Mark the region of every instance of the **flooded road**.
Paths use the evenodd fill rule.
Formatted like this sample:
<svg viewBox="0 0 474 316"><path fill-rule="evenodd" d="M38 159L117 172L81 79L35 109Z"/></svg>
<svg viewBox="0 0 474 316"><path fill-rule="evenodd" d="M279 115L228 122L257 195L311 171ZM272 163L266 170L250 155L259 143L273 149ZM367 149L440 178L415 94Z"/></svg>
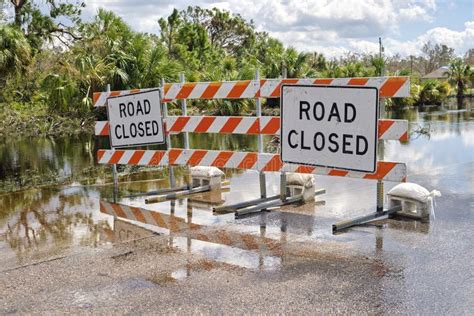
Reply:
<svg viewBox="0 0 474 316"><path fill-rule="evenodd" d="M63 312L178 312L223 313L227 312L374 313L471 314L474 310L474 236L471 232L474 221L474 112L470 102L460 108L456 105L390 113L390 117L410 119L410 140L406 143L385 141L386 160L407 162L409 181L442 192L430 222L394 219L383 220L333 236L330 226L338 221L372 212L375 207L376 182L364 180L316 176L316 188L326 188L327 194L318 196L315 202L299 206L291 206L236 220L232 214L215 215L211 207L259 197L258 172L226 170L226 176L230 181L230 190L194 195L189 198L145 205L143 197L127 198L122 196L169 186L166 170L155 169L144 172L129 167L122 170L119 198L114 204L109 167L93 166L93 150L107 145L88 138L69 140L10 140L0 145L0 175L3 192L0 196L0 309L2 313L54 311ZM195 148L220 148L257 150L256 137L191 136L191 146ZM279 174L270 172L267 176L267 194L278 194ZM187 172L185 168L175 168L178 183L184 183ZM50 185L51 180L60 177L61 184ZM386 182L387 191L395 184Z"/></svg>

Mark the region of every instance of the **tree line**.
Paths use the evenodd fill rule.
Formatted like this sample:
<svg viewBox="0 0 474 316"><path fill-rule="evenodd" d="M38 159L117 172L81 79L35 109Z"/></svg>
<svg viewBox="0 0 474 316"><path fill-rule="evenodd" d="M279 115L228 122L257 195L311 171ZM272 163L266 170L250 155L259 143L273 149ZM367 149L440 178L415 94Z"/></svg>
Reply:
<svg viewBox="0 0 474 316"><path fill-rule="evenodd" d="M11 0L0 0L0 14L3 8L13 8L14 16L10 18L0 15L0 109L37 109L50 113L85 115L92 112L92 92L105 90L107 83L114 90L154 87L160 86L162 81L177 82L183 72L187 81L207 81L253 79L258 68L261 78L275 78L281 76L284 68L289 78L306 77L356 77L377 76L384 72L388 75L412 75L412 97L392 105L405 105L440 101L454 90L462 96L473 83L473 74L469 65L474 63L474 49L469 50L463 58L456 57L453 49L445 45L426 43L422 49L423 55L406 57L399 56L383 57L377 55L349 53L337 59L327 59L323 54L316 52L301 52L284 44L267 33L257 31L253 21L247 21L239 15L215 8L205 9L195 6L182 11L174 10L168 17L157 20L160 34L136 32L113 12L101 8L89 22L81 20L81 11L86 5L82 2ZM190 103L201 113L241 114L252 110L251 101L210 100ZM444 65L449 65L448 73L451 82L419 81L421 76Z"/></svg>

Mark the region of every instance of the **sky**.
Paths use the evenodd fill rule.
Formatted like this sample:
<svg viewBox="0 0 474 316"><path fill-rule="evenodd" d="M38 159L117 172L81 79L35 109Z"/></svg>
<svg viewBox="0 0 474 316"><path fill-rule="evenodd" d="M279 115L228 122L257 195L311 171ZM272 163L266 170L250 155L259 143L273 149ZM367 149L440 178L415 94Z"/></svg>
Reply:
<svg viewBox="0 0 474 316"><path fill-rule="evenodd" d="M328 57L338 57L348 52L369 53L378 53L378 38L382 37L386 55L400 54L401 56L420 55L423 44L428 41L445 44L455 49L456 55L462 55L470 48L474 48L474 0L443 1L431 0L268 0L234 0L222 1L200 0L187 1L181 0L85 0L86 6L83 12L84 19L90 19L100 7L113 11L124 19L134 30L159 34L158 19L169 15L175 7L180 10L190 5L195 5L205 8L217 7L239 14L248 20L253 20L258 31L265 31L285 44L303 51L316 51L324 54Z"/></svg>

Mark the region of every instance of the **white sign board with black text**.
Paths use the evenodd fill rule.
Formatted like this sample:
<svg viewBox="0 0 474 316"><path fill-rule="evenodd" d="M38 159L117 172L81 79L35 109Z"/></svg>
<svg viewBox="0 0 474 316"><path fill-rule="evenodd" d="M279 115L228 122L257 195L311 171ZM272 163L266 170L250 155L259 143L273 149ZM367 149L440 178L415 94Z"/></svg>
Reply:
<svg viewBox="0 0 474 316"><path fill-rule="evenodd" d="M113 148L119 147L145 145L152 144L161 144L165 142L163 123L161 108L161 97L160 90L151 90L143 92L115 97L111 97L107 99L107 107L109 122L111 144Z"/></svg>
<svg viewBox="0 0 474 316"><path fill-rule="evenodd" d="M281 85L281 158L283 162L319 166L372 173L376 172L378 115L378 89L371 87L349 87L298 85Z"/></svg>

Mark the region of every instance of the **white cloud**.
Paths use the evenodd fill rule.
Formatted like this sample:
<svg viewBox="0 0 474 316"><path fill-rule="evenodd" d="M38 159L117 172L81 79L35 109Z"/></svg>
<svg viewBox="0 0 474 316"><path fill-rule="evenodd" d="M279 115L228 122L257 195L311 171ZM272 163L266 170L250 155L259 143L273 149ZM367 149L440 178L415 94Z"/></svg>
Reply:
<svg viewBox="0 0 474 316"><path fill-rule="evenodd" d="M429 40L435 43L443 43L454 48L458 54L462 54L474 45L474 21L466 21L464 30L456 31L436 24L435 17L438 7L435 0L366 0L362 1L348 0L329 1L325 0L263 0L258 2L251 0L230 0L226 1L196 0L192 2L181 0L140 0L136 1L116 0L86 0L85 16L91 16L101 7L114 11L136 30L157 33L159 29L157 22L158 18L168 16L174 7L181 10L190 5L195 5L207 8L216 7L240 14L248 20L252 19L259 31L266 31L286 44L300 50L321 52L330 57L336 57L349 51L368 53L378 53L378 37L383 36L386 54L391 55L398 53L403 56L420 54L423 43ZM413 34L411 39L405 34L400 34L399 26L403 23L427 23L433 27L419 35Z"/></svg>

